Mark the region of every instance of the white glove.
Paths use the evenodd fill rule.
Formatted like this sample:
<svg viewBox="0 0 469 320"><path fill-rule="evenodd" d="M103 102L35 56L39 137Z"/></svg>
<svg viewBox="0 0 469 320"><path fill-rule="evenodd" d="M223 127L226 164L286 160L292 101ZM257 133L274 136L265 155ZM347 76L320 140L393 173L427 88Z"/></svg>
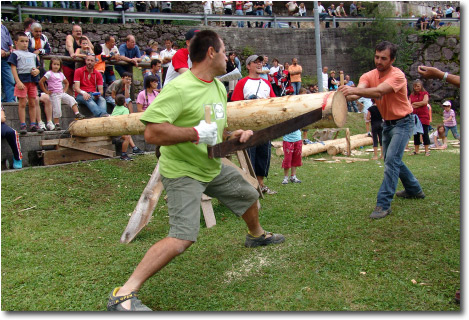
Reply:
<svg viewBox="0 0 469 320"><path fill-rule="evenodd" d="M209 124L204 121L206 120L201 120L198 126L194 127L198 135L198 140L194 142L197 144L202 143L203 143L211 146L216 144L218 132L217 131L217 126L216 122L212 123Z"/></svg>

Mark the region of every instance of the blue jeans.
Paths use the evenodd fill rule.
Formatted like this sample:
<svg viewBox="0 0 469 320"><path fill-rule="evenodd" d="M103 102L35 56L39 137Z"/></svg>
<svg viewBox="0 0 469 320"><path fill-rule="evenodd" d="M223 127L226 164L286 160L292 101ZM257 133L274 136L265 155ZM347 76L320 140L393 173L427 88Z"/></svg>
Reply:
<svg viewBox="0 0 469 320"><path fill-rule="evenodd" d="M264 14L264 10L262 9L258 10L256 10L256 16L263 16ZM262 29L263 23L264 22L256 22L256 27L261 27Z"/></svg>
<svg viewBox="0 0 469 320"><path fill-rule="evenodd" d="M291 82L291 84L294 90L294 95L299 95L299 92L301 88L301 82Z"/></svg>
<svg viewBox="0 0 469 320"><path fill-rule="evenodd" d="M42 1L43 7L46 8L53 8L53 1ZM50 16L46 16L46 17L50 23L51 21L52 23L52 17ZM41 19L42 22L44 22L44 16L42 16Z"/></svg>
<svg viewBox="0 0 469 320"><path fill-rule="evenodd" d="M418 181L412 173L402 161L404 150L412 134L413 122L412 117L407 117L399 121L394 125L390 125L384 124L383 133L383 139L384 167L384 177L377 196L377 206L381 206L385 210L389 209L393 198L397 188L398 180L400 179L407 193L413 195L417 194L423 190Z"/></svg>
<svg viewBox="0 0 469 320"><path fill-rule="evenodd" d="M69 1L60 1L61 7L62 8L69 8L70 6Z"/></svg>
<svg viewBox="0 0 469 320"><path fill-rule="evenodd" d="M7 63L7 59L2 58L1 61L1 83L3 96L1 100L3 102L15 102L14 89L15 85L15 81L12 74L10 65Z"/></svg>
<svg viewBox="0 0 469 320"><path fill-rule="evenodd" d="M242 16L243 14L243 10L235 10L235 15L239 15ZM243 26L244 28L244 21L238 21L237 24L237 26L242 28Z"/></svg>
<svg viewBox="0 0 469 320"><path fill-rule="evenodd" d="M94 116L99 117L107 114L106 104L106 100L101 96L96 96L98 97L92 96L90 99L86 100L84 99L82 94L78 94L76 98L77 103L80 104L85 105L92 112Z"/></svg>
<svg viewBox="0 0 469 320"><path fill-rule="evenodd" d="M451 130L452 133L454 138L458 139L458 140L460 139L460 135L459 135L457 130L457 126L447 127L449 126L444 126L445 128L445 137L449 136L448 135L449 130ZM2 73L2 79L3 77L3 71Z"/></svg>

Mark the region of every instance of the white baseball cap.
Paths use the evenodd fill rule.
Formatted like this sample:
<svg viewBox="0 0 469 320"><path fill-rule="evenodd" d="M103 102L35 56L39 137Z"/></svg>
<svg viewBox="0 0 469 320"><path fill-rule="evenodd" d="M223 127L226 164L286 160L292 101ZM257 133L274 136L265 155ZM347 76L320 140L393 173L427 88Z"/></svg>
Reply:
<svg viewBox="0 0 469 320"><path fill-rule="evenodd" d="M450 101L446 101L441 105L446 106L450 106L451 108L451 104L452 105Z"/></svg>

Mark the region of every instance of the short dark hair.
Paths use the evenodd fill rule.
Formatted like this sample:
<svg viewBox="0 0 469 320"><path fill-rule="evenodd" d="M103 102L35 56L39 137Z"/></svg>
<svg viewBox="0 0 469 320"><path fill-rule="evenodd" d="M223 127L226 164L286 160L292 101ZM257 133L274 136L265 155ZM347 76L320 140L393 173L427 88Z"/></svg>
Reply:
<svg viewBox="0 0 469 320"><path fill-rule="evenodd" d="M394 44L388 41L383 41L378 44L377 44L375 48L375 52L380 52L384 51L388 49L390 50L390 56L391 60L395 59L398 47Z"/></svg>
<svg viewBox="0 0 469 320"><path fill-rule="evenodd" d="M93 44L94 48L94 51L95 55L98 55L102 54L102 46L97 42Z"/></svg>
<svg viewBox="0 0 469 320"><path fill-rule="evenodd" d="M18 41L19 39L19 37L27 37L26 33L24 32L19 32L15 33L14 37L14 41Z"/></svg>
<svg viewBox="0 0 469 320"><path fill-rule="evenodd" d="M200 62L204 60L207 52L210 47L214 48L216 52L219 52L221 48L222 42L220 38L216 32L209 30L204 30L197 33L191 41L189 49L190 56L191 62Z"/></svg>
<svg viewBox="0 0 469 320"><path fill-rule="evenodd" d="M153 59L152 61L151 59L150 67L152 67L158 64L159 63L160 63L162 62L158 59Z"/></svg>
<svg viewBox="0 0 469 320"><path fill-rule="evenodd" d="M125 72L122 74L122 78L127 77L128 77L132 78L133 76L134 75L130 72Z"/></svg>
<svg viewBox="0 0 469 320"><path fill-rule="evenodd" d="M110 41L112 39L110 38L114 38L115 37L111 35L107 35L104 40L105 42L106 43Z"/></svg>
<svg viewBox="0 0 469 320"><path fill-rule="evenodd" d="M123 106L125 103L125 96L122 94L117 94L115 100L116 106Z"/></svg>
<svg viewBox="0 0 469 320"><path fill-rule="evenodd" d="M26 18L23 23L24 30L25 29L26 29L30 27L34 22L35 20L31 18Z"/></svg>

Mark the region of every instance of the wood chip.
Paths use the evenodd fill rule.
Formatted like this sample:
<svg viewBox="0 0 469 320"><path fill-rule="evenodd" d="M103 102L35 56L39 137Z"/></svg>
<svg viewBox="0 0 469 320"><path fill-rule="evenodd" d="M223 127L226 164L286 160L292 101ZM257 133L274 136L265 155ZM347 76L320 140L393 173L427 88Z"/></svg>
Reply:
<svg viewBox="0 0 469 320"><path fill-rule="evenodd" d="M417 281L414 279L413 279L410 281L414 284L417 284Z"/></svg>
<svg viewBox="0 0 469 320"><path fill-rule="evenodd" d="M328 160L324 158L316 158L318 159L314 159L314 161L318 161L322 162Z"/></svg>

